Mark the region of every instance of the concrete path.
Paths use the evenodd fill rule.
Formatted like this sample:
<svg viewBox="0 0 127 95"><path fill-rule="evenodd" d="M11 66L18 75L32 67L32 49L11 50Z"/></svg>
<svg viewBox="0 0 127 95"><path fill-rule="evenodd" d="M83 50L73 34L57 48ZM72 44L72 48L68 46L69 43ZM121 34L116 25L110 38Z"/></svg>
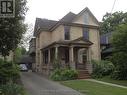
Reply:
<svg viewBox="0 0 127 95"><path fill-rule="evenodd" d="M92 79L85 79L85 80L93 82L95 82L107 85L118 87L127 89L127 86L125 86L114 84L105 82Z"/></svg>
<svg viewBox="0 0 127 95"><path fill-rule="evenodd" d="M23 72L21 75L21 79L24 85L24 86L26 89L29 95L85 95L83 94L82 94L70 88L64 86L60 84L49 80L35 73L29 72Z"/></svg>

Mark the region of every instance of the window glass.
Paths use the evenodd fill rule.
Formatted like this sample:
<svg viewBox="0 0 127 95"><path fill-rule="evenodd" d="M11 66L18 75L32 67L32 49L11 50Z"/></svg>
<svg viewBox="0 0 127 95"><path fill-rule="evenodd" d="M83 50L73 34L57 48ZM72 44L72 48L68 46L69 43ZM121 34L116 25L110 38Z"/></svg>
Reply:
<svg viewBox="0 0 127 95"><path fill-rule="evenodd" d="M65 40L70 40L70 26L64 26L64 36Z"/></svg>
<svg viewBox="0 0 127 95"><path fill-rule="evenodd" d="M87 28L83 28L83 36L85 39L89 39L89 29Z"/></svg>

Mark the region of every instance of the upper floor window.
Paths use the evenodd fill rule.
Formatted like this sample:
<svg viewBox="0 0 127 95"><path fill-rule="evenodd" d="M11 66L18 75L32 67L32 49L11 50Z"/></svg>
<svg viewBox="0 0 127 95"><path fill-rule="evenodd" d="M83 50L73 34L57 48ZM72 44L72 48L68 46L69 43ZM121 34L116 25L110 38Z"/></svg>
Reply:
<svg viewBox="0 0 127 95"><path fill-rule="evenodd" d="M85 39L89 39L89 29L87 28L83 28L83 36Z"/></svg>
<svg viewBox="0 0 127 95"><path fill-rule="evenodd" d="M70 26L64 26L64 39L66 40L70 40Z"/></svg>

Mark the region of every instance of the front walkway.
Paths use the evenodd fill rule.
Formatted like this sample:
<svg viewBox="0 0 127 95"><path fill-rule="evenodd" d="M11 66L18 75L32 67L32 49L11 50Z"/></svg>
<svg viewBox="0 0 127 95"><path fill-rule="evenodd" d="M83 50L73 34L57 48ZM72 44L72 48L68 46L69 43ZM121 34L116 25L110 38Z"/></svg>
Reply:
<svg viewBox="0 0 127 95"><path fill-rule="evenodd" d="M122 88L126 88L127 90L127 87L125 86L114 84L101 81L100 81L93 79L84 79L88 81L95 82L107 85L118 87Z"/></svg>
<svg viewBox="0 0 127 95"><path fill-rule="evenodd" d="M49 80L35 73L29 72L23 72L21 75L21 79L24 85L24 86L26 89L28 93L28 95L84 95L68 87L66 87L60 84Z"/></svg>

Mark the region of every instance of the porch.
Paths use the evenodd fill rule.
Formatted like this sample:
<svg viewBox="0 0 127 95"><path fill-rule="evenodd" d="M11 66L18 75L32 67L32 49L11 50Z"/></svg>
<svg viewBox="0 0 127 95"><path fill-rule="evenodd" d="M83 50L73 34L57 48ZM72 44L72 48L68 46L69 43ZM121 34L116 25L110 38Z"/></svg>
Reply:
<svg viewBox="0 0 127 95"><path fill-rule="evenodd" d="M58 60L60 64L61 67L64 68L68 68L68 67L72 69L75 69L79 71L88 71L88 73L91 73L92 72L92 68L90 63L91 57L89 50L89 46L93 44L89 41L85 39L85 41L83 38L79 38L81 39L77 39L72 41L60 41L53 43L50 45L42 49L41 50L42 59L43 57L41 64L42 62L42 72L47 75L48 75L52 72L55 59L56 60Z"/></svg>

